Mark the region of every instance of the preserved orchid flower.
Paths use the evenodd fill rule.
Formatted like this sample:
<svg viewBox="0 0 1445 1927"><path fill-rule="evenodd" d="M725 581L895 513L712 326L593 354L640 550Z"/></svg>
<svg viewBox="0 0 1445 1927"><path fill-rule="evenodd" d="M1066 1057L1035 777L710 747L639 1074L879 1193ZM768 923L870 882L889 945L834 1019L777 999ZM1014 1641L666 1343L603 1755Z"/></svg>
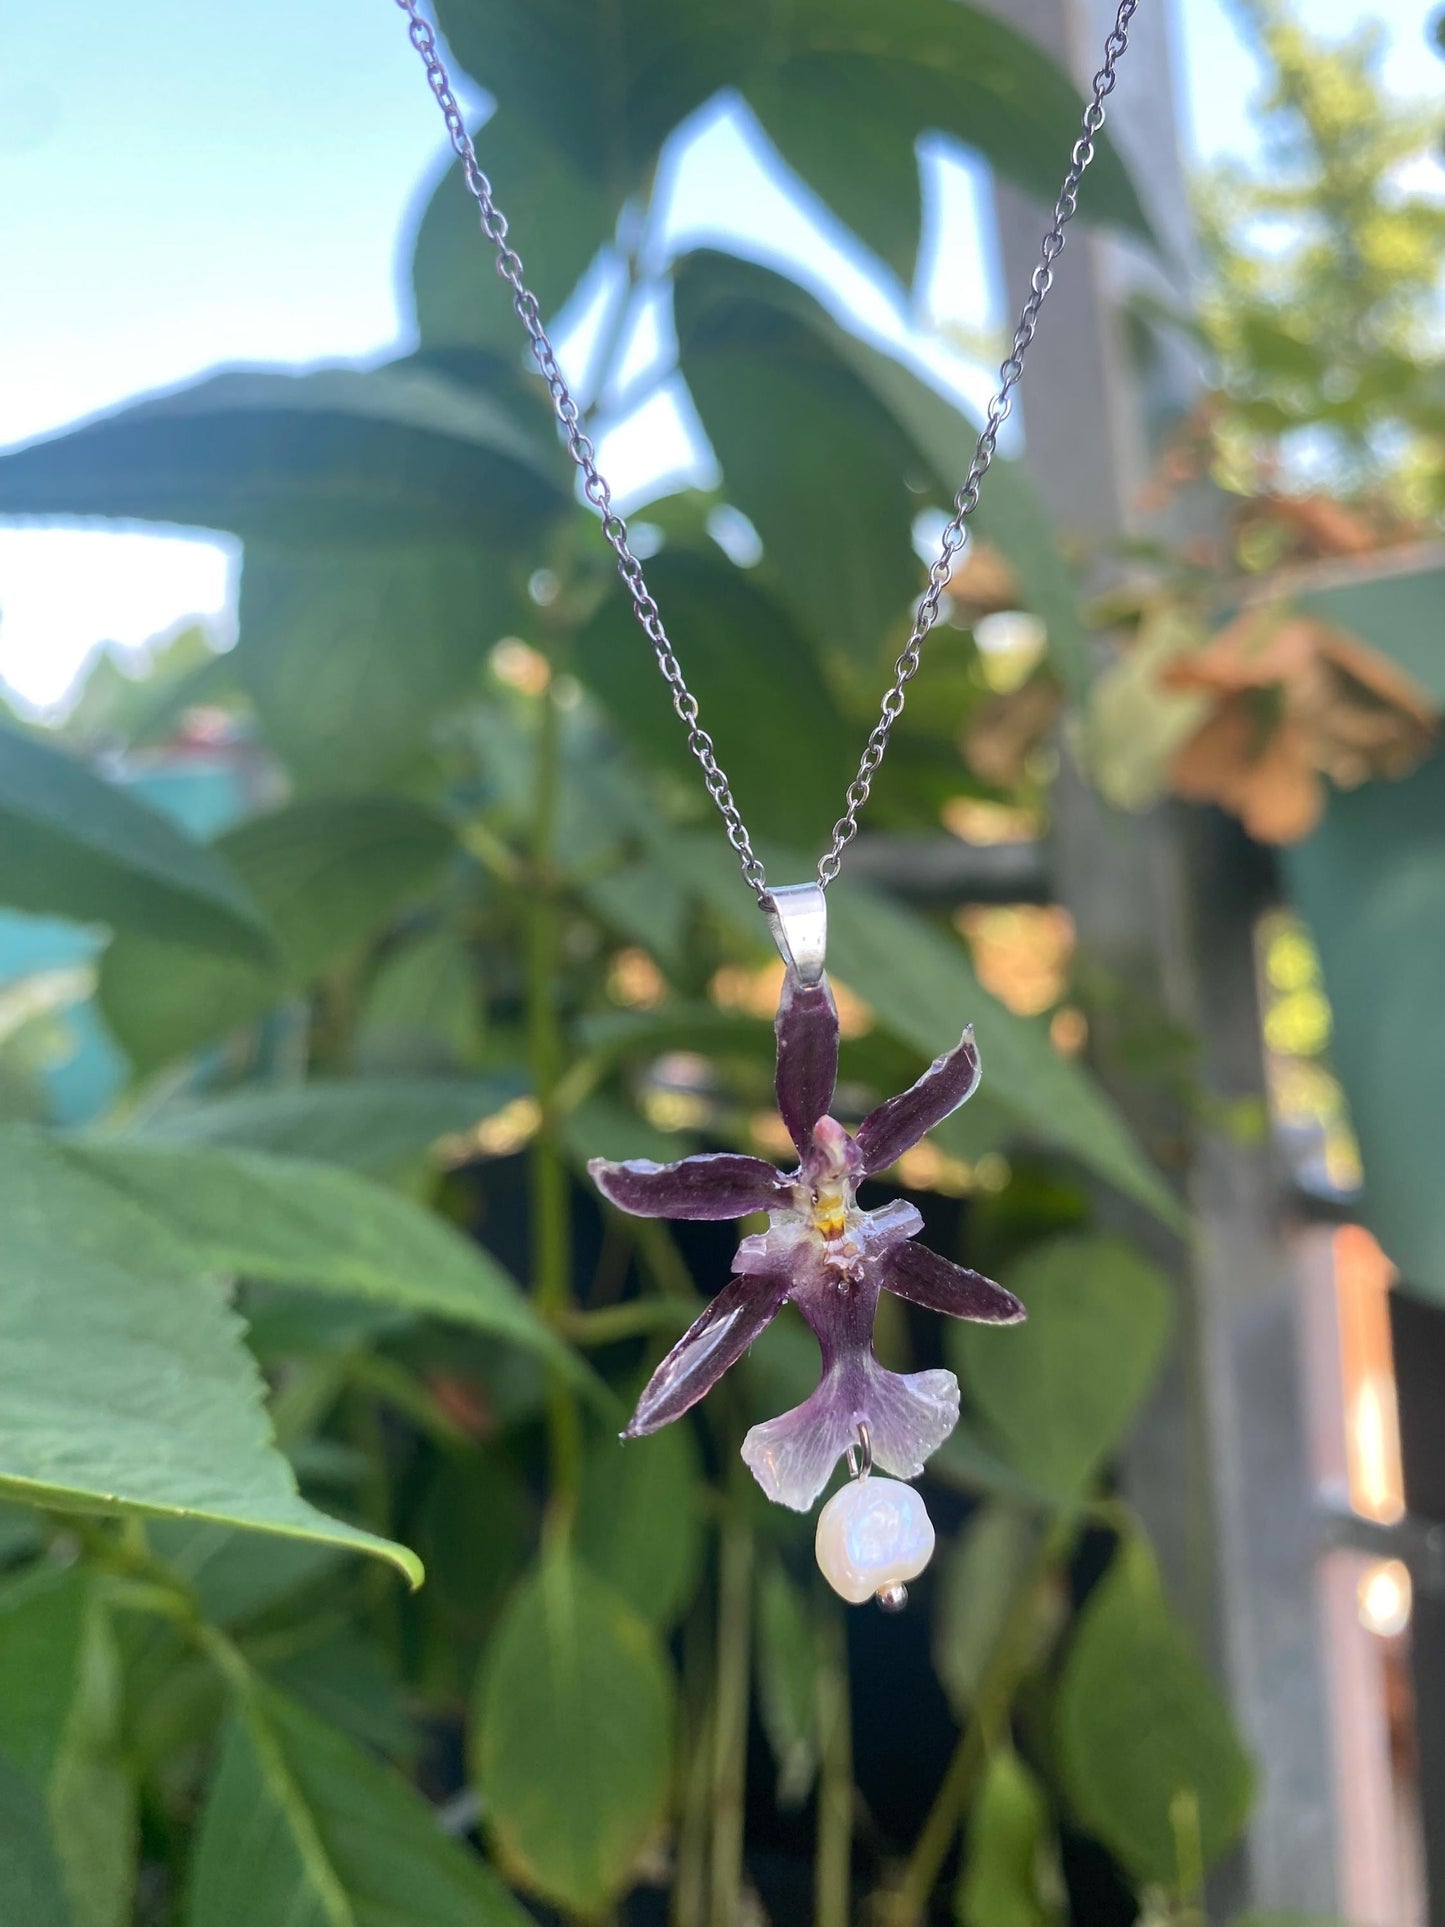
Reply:
<svg viewBox="0 0 1445 1927"><path fill-rule="evenodd" d="M629 1214L678 1220L721 1220L767 1211L768 1229L740 1241L732 1278L662 1361L644 1391L623 1437L643 1437L685 1414L749 1347L788 1300L795 1304L819 1340L822 1369L818 1387L802 1405L749 1431L741 1452L768 1498L802 1511L811 1508L841 1457L863 1440L871 1462L904 1481L917 1475L957 1422L960 1392L953 1374L940 1368L902 1376L880 1366L871 1345L876 1308L882 1290L953 1317L996 1323L1015 1323L1025 1316L1021 1302L992 1281L911 1242L923 1225L919 1211L902 1199L865 1211L855 1201L860 1181L885 1169L972 1095L981 1074L971 1029L910 1088L872 1111L852 1135L830 1115L838 1062L838 1020L826 979L806 986L789 970L776 1019L778 1106L801 1162L786 1172L753 1155L701 1154L670 1164L593 1160L588 1168L603 1195Z"/></svg>

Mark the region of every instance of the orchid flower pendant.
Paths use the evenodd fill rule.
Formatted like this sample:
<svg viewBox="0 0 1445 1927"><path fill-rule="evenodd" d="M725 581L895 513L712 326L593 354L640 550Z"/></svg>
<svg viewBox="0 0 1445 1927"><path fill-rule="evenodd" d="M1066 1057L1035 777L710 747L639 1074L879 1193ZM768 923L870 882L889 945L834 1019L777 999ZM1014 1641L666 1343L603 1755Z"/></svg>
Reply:
<svg viewBox="0 0 1445 1927"><path fill-rule="evenodd" d="M902 1376L880 1366L871 1345L875 1314L882 1290L946 1315L997 1324L1021 1321L1025 1308L1002 1287L911 1242L923 1223L916 1208L902 1199L865 1211L855 1201L860 1181L884 1170L972 1095L981 1074L971 1028L906 1091L878 1106L851 1134L829 1114L836 1082L839 1033L835 1004L819 963L814 982L806 982L781 938L787 968L776 1021L778 1107L801 1160L791 1172L744 1153L700 1154L666 1166L647 1160L591 1161L589 1170L603 1196L629 1214L678 1220L720 1220L767 1212L767 1230L740 1241L731 1279L657 1367L623 1436L639 1439L685 1414L750 1346L788 1300L794 1303L815 1334L822 1354L820 1384L802 1405L747 1432L741 1454L769 1499L801 1511L809 1510L845 1454L859 1476L830 1499L818 1523L818 1557L826 1577L845 1598L902 1604L902 1583L927 1565L934 1538L919 1496L901 1482L917 1477L958 1421L959 1389L953 1374L940 1368ZM895 1479L869 1479L875 1464Z"/></svg>

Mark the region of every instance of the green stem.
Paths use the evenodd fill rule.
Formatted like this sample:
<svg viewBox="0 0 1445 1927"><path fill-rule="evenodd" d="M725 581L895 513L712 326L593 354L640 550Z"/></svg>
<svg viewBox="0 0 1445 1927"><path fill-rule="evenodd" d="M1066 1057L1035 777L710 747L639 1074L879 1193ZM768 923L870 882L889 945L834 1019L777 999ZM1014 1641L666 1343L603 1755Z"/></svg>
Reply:
<svg viewBox="0 0 1445 1927"><path fill-rule="evenodd" d="M814 1927L848 1927L852 1916L852 1882L851 1867L854 1788L850 1700L845 1637L837 1612L830 1612L826 1623L824 1656L818 1679L819 1787L814 1889Z"/></svg>
<svg viewBox="0 0 1445 1927"><path fill-rule="evenodd" d="M1037 1596L1071 1548L1078 1521L1071 1516L1057 1522L1011 1604L1004 1633L992 1655L978 1687L970 1717L899 1882L885 1900L882 1915L884 1927L923 1927L932 1893L983 1768L1007 1726L1013 1701L1032 1660Z"/></svg>
<svg viewBox="0 0 1445 1927"><path fill-rule="evenodd" d="M721 1537L718 1610L717 1662L713 1741L713 1822L708 1927L735 1927L741 1917L746 1749L751 1654L753 1535L741 1494L730 1493Z"/></svg>
<svg viewBox="0 0 1445 1927"><path fill-rule="evenodd" d="M608 1344L618 1339L655 1331L678 1332L690 1321L691 1309L674 1299L645 1298L630 1300L603 1308L571 1311L561 1320L560 1329L566 1337L583 1346Z"/></svg>
<svg viewBox="0 0 1445 1927"><path fill-rule="evenodd" d="M556 1090L562 1073L564 1044L555 1003L560 960L561 912L550 878L561 778L560 712L551 685L539 699L533 826L530 853L533 873L527 903L527 1041L530 1072L542 1121L530 1147L530 1217L533 1297L542 1315L560 1324L571 1310L571 1187L557 1129ZM547 1524L550 1534L569 1534L580 1481L581 1427L575 1396L567 1382L554 1372L548 1378L547 1408L551 1485Z"/></svg>
<svg viewBox="0 0 1445 1927"><path fill-rule="evenodd" d="M679 1782L681 1806L678 1825L675 1872L669 1914L670 1927L705 1927L709 1806L712 1749L711 1642L705 1597L699 1596L683 1630L684 1697Z"/></svg>

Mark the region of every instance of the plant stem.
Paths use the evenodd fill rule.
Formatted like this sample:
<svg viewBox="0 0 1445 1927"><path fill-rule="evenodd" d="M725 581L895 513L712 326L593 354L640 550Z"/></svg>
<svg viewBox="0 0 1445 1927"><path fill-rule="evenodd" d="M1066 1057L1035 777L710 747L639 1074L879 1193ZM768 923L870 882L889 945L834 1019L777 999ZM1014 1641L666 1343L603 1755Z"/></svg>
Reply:
<svg viewBox="0 0 1445 1927"><path fill-rule="evenodd" d="M852 1882L851 1863L854 1790L850 1700L846 1642L838 1614L830 1610L823 1632L824 1650L817 1688L819 1735L819 1786L814 1888L814 1927L848 1927L852 1914Z"/></svg>
<svg viewBox="0 0 1445 1927"><path fill-rule="evenodd" d="M716 1685L713 1740L713 1825L708 1919L711 1927L735 1927L740 1917L743 1862L746 1750L751 1658L753 1531L735 1485L725 1511L720 1550Z"/></svg>
<svg viewBox="0 0 1445 1927"><path fill-rule="evenodd" d="M530 1148L530 1210L532 1289L539 1312L559 1323L571 1309L571 1197L567 1170L558 1140L555 1094L562 1068L563 1041L555 1004L560 956L561 910L550 880L560 787L560 713L551 683L539 698L533 823L530 853L533 873L527 901L527 1048L534 1095L540 1110L540 1123ZM550 1533L569 1533L580 1479L581 1431L576 1400L569 1385L555 1372L548 1378L547 1405L551 1484L547 1523Z"/></svg>
<svg viewBox="0 0 1445 1927"><path fill-rule="evenodd" d="M1032 1661L1035 1620L1034 1605L1039 1593L1072 1546L1078 1521L1070 1517L1057 1521L1011 1605L1004 1632L979 1683L971 1715L898 1884L886 1898L880 1915L886 1927L920 1927L926 1917L930 1898L981 1771L1006 1726L1015 1695Z"/></svg>

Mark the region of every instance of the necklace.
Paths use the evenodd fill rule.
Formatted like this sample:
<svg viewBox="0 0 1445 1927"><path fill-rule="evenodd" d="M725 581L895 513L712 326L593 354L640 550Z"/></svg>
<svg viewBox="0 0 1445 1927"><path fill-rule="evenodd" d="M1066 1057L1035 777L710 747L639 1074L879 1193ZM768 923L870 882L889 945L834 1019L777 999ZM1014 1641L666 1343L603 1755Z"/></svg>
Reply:
<svg viewBox="0 0 1445 1927"><path fill-rule="evenodd" d="M593 508L749 888L755 893L785 966L776 1022L776 1097L800 1163L788 1172L743 1153L704 1153L673 1163L592 1160L588 1170L604 1197L629 1214L678 1220L725 1220L766 1213L767 1229L741 1240L732 1277L656 1369L622 1438L639 1439L684 1415L750 1346L786 1302L795 1303L820 1343L821 1380L802 1406L749 1430L741 1454L770 1500L808 1511L843 1458L852 1477L822 1508L816 1531L817 1563L844 1599L898 1609L933 1553L934 1534L921 1498L910 1484L958 1421L959 1387L948 1370L899 1375L880 1366L871 1347L874 1316L882 1290L944 1315L999 1324L1019 1322L1025 1307L1001 1286L912 1242L923 1219L904 1199L865 1211L855 1201L860 1182L882 1172L973 1094L981 1071L971 1028L906 1091L880 1104L851 1133L830 1115L838 1066L839 1022L826 977L826 889L838 876L933 626L1013 399L1098 136L1138 0L1121 0L999 380L914 619L814 881L771 888L688 684L587 433L466 127L420 0L398 0L488 239Z"/></svg>

